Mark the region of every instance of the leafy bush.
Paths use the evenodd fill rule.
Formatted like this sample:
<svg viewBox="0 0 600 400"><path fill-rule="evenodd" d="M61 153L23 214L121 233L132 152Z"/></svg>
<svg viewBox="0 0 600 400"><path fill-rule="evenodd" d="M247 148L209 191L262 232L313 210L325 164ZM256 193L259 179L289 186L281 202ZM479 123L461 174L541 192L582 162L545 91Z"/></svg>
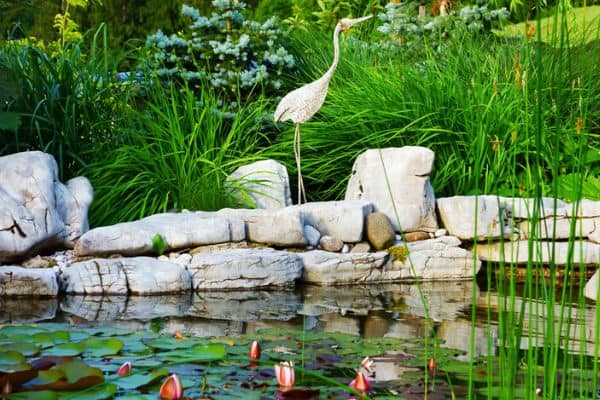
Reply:
<svg viewBox="0 0 600 400"><path fill-rule="evenodd" d="M239 166L260 159L259 151L265 140L262 134L265 113L269 103L261 99L237 108L226 119L218 107L218 98L211 88L204 87L199 92L199 100L192 88L169 85L166 89L158 82L149 82L147 101L138 109L131 108L123 110L124 118L121 125L118 145L103 154L103 159L90 165L86 173L95 189L96 200L90 210L90 219L93 225L107 224L131 220L172 209L213 210L235 205L230 193L231 186L225 185L226 176Z"/></svg>
<svg viewBox="0 0 600 400"><path fill-rule="evenodd" d="M245 100L252 98L261 93L272 95L281 93L282 85L281 76L292 71L295 63L293 58L282 45L282 33L273 17L261 24L255 21L246 20L243 14L245 3L225 0L214 0L212 4L218 10L209 17L201 16L197 9L184 5L181 12L192 20L188 31L168 36L159 31L147 38L147 45L153 53L153 59L148 68L157 71L158 78L188 83L192 87L200 87L204 81L208 83L229 101L234 101L238 98Z"/></svg>

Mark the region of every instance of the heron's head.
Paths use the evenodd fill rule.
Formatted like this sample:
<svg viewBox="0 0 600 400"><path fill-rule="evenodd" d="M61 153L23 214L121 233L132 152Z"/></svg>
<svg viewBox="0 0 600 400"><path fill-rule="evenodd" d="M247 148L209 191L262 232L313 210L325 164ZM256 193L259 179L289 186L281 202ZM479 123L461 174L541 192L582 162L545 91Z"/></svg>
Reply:
<svg viewBox="0 0 600 400"><path fill-rule="evenodd" d="M371 15L367 16L353 19L345 18L341 19L338 23L338 26L345 32L346 32L353 26L359 23L369 19L373 16Z"/></svg>

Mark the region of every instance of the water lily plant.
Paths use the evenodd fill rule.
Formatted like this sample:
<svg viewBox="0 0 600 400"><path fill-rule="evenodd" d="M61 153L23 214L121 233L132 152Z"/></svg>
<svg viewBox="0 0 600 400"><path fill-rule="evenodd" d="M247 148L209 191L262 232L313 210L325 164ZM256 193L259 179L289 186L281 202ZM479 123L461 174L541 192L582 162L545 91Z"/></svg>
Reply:
<svg viewBox="0 0 600 400"><path fill-rule="evenodd" d="M362 372L358 372L355 378L350 382L349 386L361 392L366 392L370 390L371 385L367 377Z"/></svg>
<svg viewBox="0 0 600 400"><path fill-rule="evenodd" d="M260 359L261 353L261 349L259 344L256 340L251 343L249 355L251 360L256 360Z"/></svg>
<svg viewBox="0 0 600 400"><path fill-rule="evenodd" d="M120 376L125 376L130 375L130 374L132 370L132 363L129 361L127 361L121 365L117 371L117 375Z"/></svg>
<svg viewBox="0 0 600 400"><path fill-rule="evenodd" d="M275 374L279 385L283 388L289 388L293 387L295 381L295 377L293 365L293 362L289 361L285 361L278 364L274 365Z"/></svg>
<svg viewBox="0 0 600 400"><path fill-rule="evenodd" d="M170 400L177 400L183 398L183 388L181 384L179 379L176 374L171 374L167 379L161 386L159 394L161 399Z"/></svg>

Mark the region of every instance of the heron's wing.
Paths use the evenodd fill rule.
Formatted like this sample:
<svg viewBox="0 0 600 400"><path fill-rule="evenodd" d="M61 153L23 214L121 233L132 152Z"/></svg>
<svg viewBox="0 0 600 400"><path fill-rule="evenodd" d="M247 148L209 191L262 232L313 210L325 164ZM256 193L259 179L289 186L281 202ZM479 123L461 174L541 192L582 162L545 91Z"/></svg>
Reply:
<svg viewBox="0 0 600 400"><path fill-rule="evenodd" d="M276 109L274 116L275 121L282 121L291 120L295 123L303 123L312 117L319 109L322 105L326 97L329 81L330 80L321 78L318 80L310 83L292 91L283 97Z"/></svg>

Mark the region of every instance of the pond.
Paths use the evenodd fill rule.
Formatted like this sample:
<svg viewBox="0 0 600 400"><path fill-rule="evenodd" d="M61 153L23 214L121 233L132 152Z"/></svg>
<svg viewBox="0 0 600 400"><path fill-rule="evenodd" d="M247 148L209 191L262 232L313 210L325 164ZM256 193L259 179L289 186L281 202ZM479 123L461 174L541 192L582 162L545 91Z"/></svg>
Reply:
<svg viewBox="0 0 600 400"><path fill-rule="evenodd" d="M150 340L173 340L166 345L167 350L219 343L227 346L228 359L213 367L188 363L175 363L168 370L182 375L187 396L209 396L200 398L277 398L272 364L281 360L293 359L298 367L296 387L321 388L321 398L348 398L348 393L311 375L311 371L317 371L347 385L364 357L369 355L376 361L371 372L372 398L460 398L470 392L472 398L502 397L500 393L491 393L504 382L495 360L506 356L506 325L518 320L521 328L516 358L525 358L527 348L544 348L549 318L556 318L554 334L561 352L580 360L578 364L585 372L586 389L570 389L580 397L589 395L589 387L596 387L597 375L590 371L590 362L597 360L598 346L594 338L596 309L593 303L556 305L554 314L545 301L522 297L518 292L507 298L479 282L464 281L460 282L427 282L419 284L356 285L340 287L302 286L294 290L259 291L206 292L165 296L123 297L66 296L56 299L0 299L0 325L38 323L45 329L121 338L125 331L152 336L139 337L145 343ZM91 365L113 373L127 357L127 343L119 355L89 361ZM249 370L246 362L235 357L247 357L248 345L255 338L263 346L263 356L258 365ZM123 398L156 398L158 382L137 389ZM143 351L129 357L147 368L154 367ZM514 397L529 398L527 391L535 390L520 382L523 387ZM428 362L432 357L438 361L438 371L427 371ZM561 310L569 316L569 324L560 323ZM188 340L187 344L178 347L173 336ZM201 386L191 378L199 374L205 377ZM150 346L159 358L165 348ZM526 379L518 372L513 379L517 382ZM10 335L3 338L0 328L0 342L8 343ZM313 398L301 392L297 398ZM126 395L119 386L118 398ZM225 381L230 381L231 388L227 391ZM475 383L469 388L469 377ZM545 382L536 382L542 388Z"/></svg>

